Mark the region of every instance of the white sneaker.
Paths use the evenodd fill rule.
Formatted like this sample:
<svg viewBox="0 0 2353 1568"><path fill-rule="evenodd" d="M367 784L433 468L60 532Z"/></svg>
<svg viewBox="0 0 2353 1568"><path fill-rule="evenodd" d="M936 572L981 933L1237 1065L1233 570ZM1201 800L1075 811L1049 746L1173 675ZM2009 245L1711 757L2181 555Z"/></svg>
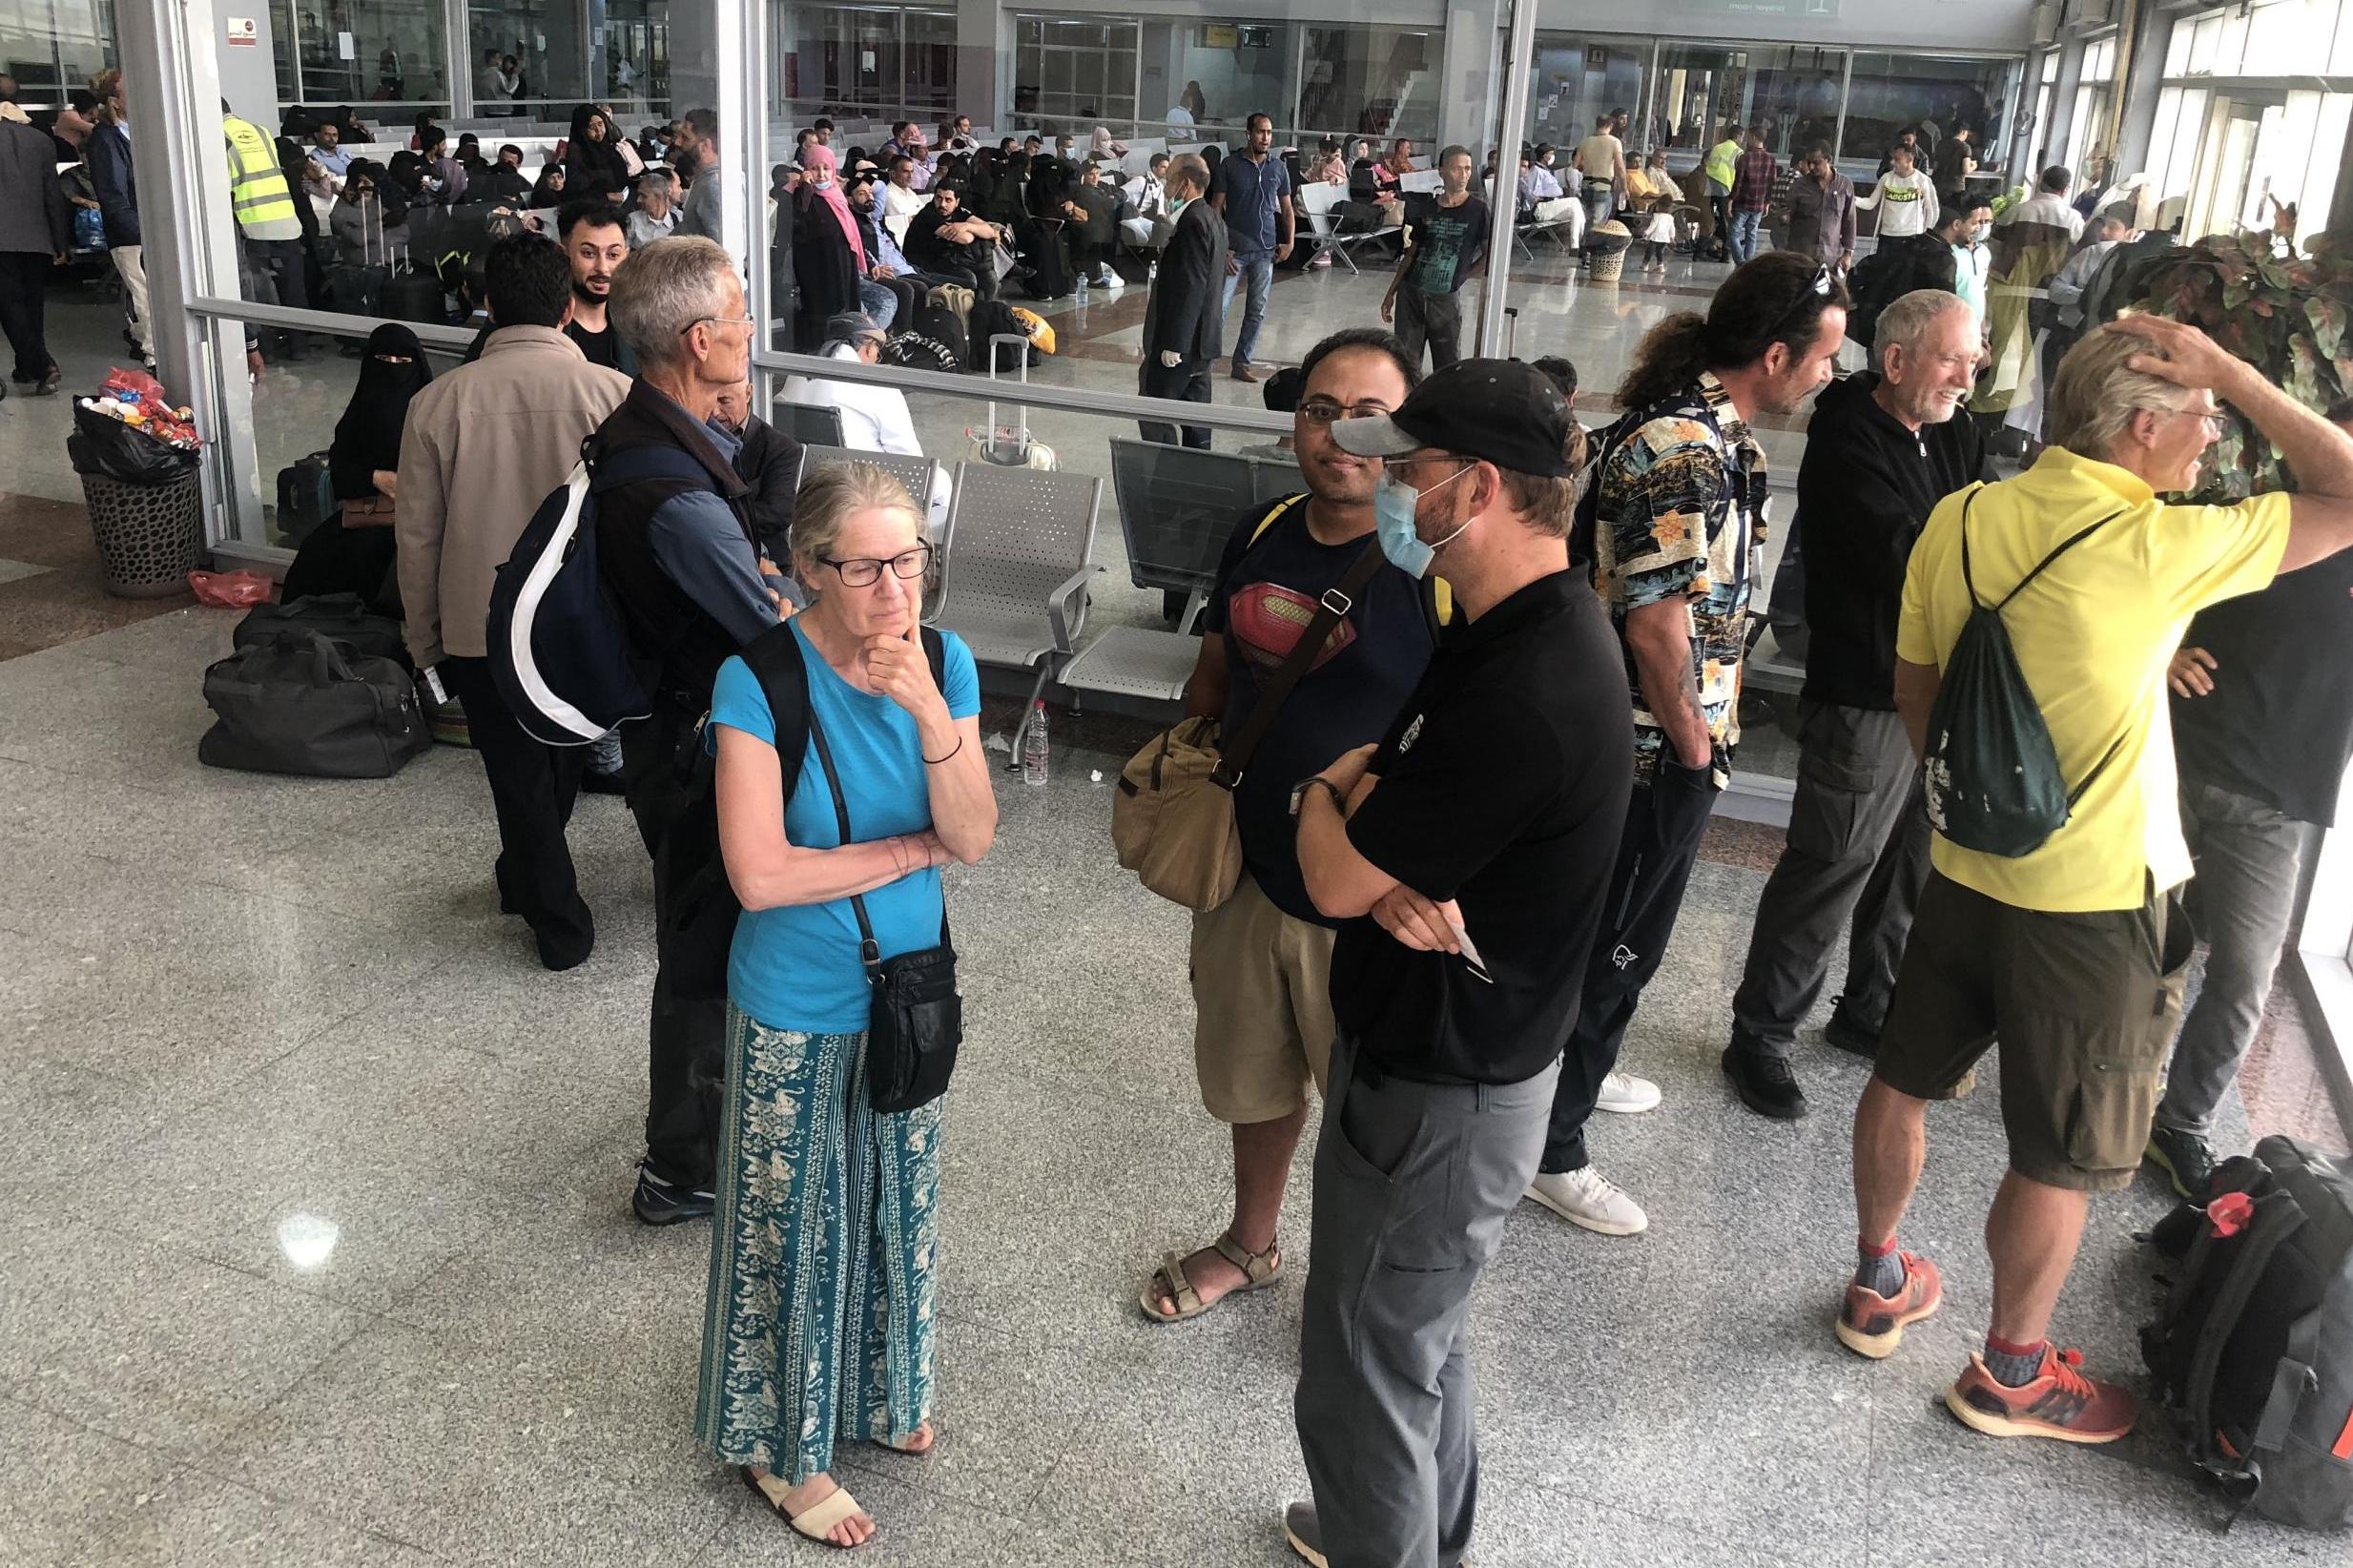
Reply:
<svg viewBox="0 0 2353 1568"><path fill-rule="evenodd" d="M1603 1177L1590 1164L1579 1169L1560 1173L1539 1173L1532 1180L1526 1196L1578 1226L1603 1235L1623 1236L1638 1234L1647 1228L1647 1217L1641 1206Z"/></svg>
<svg viewBox="0 0 2353 1568"><path fill-rule="evenodd" d="M1597 1109L1620 1114L1639 1114L1657 1108L1662 1098L1661 1088L1650 1081L1620 1071L1613 1071L1605 1075L1597 1103Z"/></svg>
<svg viewBox="0 0 2353 1568"><path fill-rule="evenodd" d="M1097 279L1098 285L1109 289L1119 289L1125 287L1125 279L1114 270L1107 266L1102 268Z"/></svg>

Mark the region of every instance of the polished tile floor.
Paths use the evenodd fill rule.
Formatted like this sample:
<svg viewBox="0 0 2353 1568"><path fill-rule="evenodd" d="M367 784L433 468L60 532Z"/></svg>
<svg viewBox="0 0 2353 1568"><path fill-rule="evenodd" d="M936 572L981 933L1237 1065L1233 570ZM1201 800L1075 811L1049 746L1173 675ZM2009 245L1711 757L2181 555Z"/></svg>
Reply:
<svg viewBox="0 0 2353 1568"><path fill-rule="evenodd" d="M472 756L442 748L380 784L220 774L196 764L201 666L226 649L232 612L191 609L0 663L0 1137L16 1152L16 1200L0 1219L0 1562L42 1564L702 1564L815 1559L689 1437L709 1239L701 1226L653 1233L624 1216L642 1104L650 898L645 858L618 800L585 799L572 835L601 945L581 970L547 976L494 903L488 804ZM1851 1251L1845 1140L1860 1066L1810 1043L1801 1061L1818 1113L1794 1126L1759 1123L1731 1101L1713 1064L1760 873L1724 852L1706 861L1628 1056L1667 1088L1662 1110L1599 1129L1602 1166L1652 1207L1648 1236L1606 1241L1523 1207L1476 1305L1484 1474L1479 1564L1571 1564L2342 1562L2342 1543L2221 1520L2181 1470L2161 1422L2106 1452L1996 1444L1961 1430L1937 1403L1989 1310L1979 1221L2001 1160L1992 1094L1937 1112L1925 1190L1906 1239L1946 1264L1951 1301L1892 1363L1866 1366L1834 1345L1827 1325ZM937 1457L845 1453L844 1476L882 1524L866 1561L912 1564L1284 1563L1276 1511L1304 1485L1289 1415L1299 1297L1296 1282L1176 1329L1144 1323L1133 1294L1163 1248L1204 1240L1221 1225L1224 1143L1191 1088L1184 918L1116 870L1106 842L1107 786L1131 728L1091 717L1063 725L1048 788L1004 779L999 847L950 892L966 956L970 1043L950 1103ZM2059 1325L2105 1371L2126 1374L2157 1286L2132 1233L2166 1207L2149 1182L2099 1205ZM1305 1160L1287 1228L1294 1269L1307 1267Z"/></svg>

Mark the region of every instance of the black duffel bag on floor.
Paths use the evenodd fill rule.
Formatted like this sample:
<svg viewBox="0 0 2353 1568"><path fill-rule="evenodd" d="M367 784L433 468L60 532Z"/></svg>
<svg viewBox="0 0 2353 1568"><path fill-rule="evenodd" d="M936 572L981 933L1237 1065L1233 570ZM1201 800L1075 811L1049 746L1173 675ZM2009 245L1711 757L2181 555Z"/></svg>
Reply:
<svg viewBox="0 0 2353 1568"><path fill-rule="evenodd" d="M233 770L322 777L377 778L389 776L431 744L431 732L408 670L390 659L361 654L345 644L313 632L252 643L207 669L203 692L217 720L199 742L199 760L206 765Z"/></svg>
<svg viewBox="0 0 2353 1568"><path fill-rule="evenodd" d="M372 612L360 593L343 592L304 596L282 603L258 605L234 629L232 645L237 649L287 638L302 639L315 633L343 644L361 657L388 659L407 670L410 666L400 621Z"/></svg>

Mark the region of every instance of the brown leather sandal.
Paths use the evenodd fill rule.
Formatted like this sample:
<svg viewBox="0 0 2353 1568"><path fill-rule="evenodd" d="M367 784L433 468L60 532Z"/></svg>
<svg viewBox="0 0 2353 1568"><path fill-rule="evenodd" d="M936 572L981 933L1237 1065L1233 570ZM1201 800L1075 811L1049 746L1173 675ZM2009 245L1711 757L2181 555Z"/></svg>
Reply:
<svg viewBox="0 0 2353 1568"><path fill-rule="evenodd" d="M1184 1269L1185 1256L1170 1250L1141 1294L1138 1302L1144 1314L1157 1323L1174 1323L1199 1316L1228 1296L1254 1291L1277 1282L1282 1267L1279 1238L1256 1254L1244 1249L1229 1230L1213 1240L1209 1247L1245 1275L1245 1282L1212 1301L1204 1302ZM1175 1305L1174 1312L1163 1310L1157 1301L1164 1293Z"/></svg>

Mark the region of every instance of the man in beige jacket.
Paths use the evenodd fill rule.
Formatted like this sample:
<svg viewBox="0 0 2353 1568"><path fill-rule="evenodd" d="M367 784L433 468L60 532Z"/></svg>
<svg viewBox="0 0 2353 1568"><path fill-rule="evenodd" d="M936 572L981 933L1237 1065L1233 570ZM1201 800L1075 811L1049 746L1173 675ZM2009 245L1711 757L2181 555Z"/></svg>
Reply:
<svg viewBox="0 0 2353 1568"><path fill-rule="evenodd" d="M566 834L588 749L547 746L524 732L499 695L485 661L487 607L494 577L543 500L566 480L585 440L627 396L630 382L617 372L590 364L563 330L571 311L571 269L562 250L540 236L520 235L498 241L486 258L488 307L496 326L478 360L436 380L412 401L403 430L398 474L398 557L408 649L420 670L434 670L447 693L462 703L487 775L503 848L494 868L502 909L528 921L546 968L564 971L587 959L594 944L593 918L579 895Z"/></svg>

